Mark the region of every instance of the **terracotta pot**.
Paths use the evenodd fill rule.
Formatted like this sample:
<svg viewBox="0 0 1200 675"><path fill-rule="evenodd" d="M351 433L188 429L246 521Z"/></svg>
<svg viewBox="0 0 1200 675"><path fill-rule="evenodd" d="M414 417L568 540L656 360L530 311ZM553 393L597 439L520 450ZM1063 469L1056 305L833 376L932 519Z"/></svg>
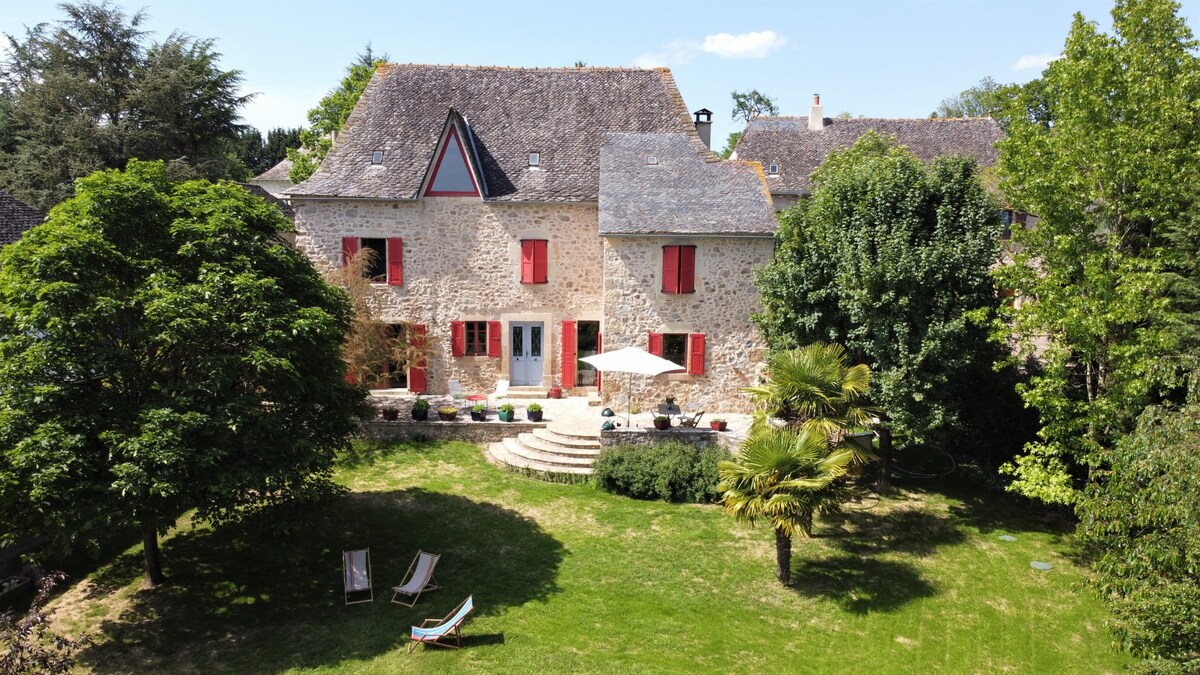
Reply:
<svg viewBox="0 0 1200 675"><path fill-rule="evenodd" d="M549 397L553 399L560 399L562 396L562 391L561 387L555 387L550 388L549 393Z"/></svg>
<svg viewBox="0 0 1200 675"><path fill-rule="evenodd" d="M381 414L382 418L387 421L396 421L398 418L399 411L395 409L382 409Z"/></svg>
<svg viewBox="0 0 1200 675"><path fill-rule="evenodd" d="M653 420L654 427L658 430L666 430L670 428L670 420Z"/></svg>
<svg viewBox="0 0 1200 675"><path fill-rule="evenodd" d="M720 431L725 431L727 427L727 422L723 421L711 421L710 425L713 430Z"/></svg>

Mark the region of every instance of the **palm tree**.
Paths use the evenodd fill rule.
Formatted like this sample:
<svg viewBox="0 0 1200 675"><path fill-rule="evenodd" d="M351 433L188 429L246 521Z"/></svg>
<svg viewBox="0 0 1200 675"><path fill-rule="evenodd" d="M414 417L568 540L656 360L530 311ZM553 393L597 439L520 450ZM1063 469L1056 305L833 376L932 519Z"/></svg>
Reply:
<svg viewBox="0 0 1200 675"><path fill-rule="evenodd" d="M761 427L772 417L785 419L792 427L810 429L820 432L832 443L840 442L848 430L869 425L877 411L867 404L866 397L870 386L871 372L865 364L848 366L845 348L836 344L815 343L795 349L773 352L768 358L768 380L762 385L743 389L755 399L759 412L754 426Z"/></svg>
<svg viewBox="0 0 1200 675"><path fill-rule="evenodd" d="M847 489L840 480L852 466L868 460L870 455L850 443L830 444L826 436L814 429L775 428L764 425L753 430L732 460L718 463L724 510L740 522L754 523L760 519L768 520L775 531L778 579L785 585L789 583L793 537L812 537L813 514L836 512L846 496Z"/></svg>

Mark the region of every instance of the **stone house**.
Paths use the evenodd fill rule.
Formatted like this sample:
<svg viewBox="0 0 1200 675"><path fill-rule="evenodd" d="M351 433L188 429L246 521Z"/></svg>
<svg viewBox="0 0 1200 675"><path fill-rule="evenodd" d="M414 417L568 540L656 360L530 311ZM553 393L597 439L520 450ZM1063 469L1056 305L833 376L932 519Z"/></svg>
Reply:
<svg viewBox="0 0 1200 675"><path fill-rule="evenodd" d="M16 241L28 230L44 221L44 215L39 211L12 196L5 191L0 190L0 248Z"/></svg>
<svg viewBox="0 0 1200 675"><path fill-rule="evenodd" d="M637 345L682 365L683 373L633 380L634 394L646 407L667 392L710 409L745 410L750 405L739 390L754 380L765 347L748 319L759 306L751 270L771 259L776 218L763 173L754 163L722 160L707 148L708 110L691 117L668 69L577 68L533 69L388 64L379 67L320 168L307 180L286 191L296 214L297 246L319 264L340 265L366 247L376 252L376 265L368 273L379 285L384 318L429 347L424 363L386 364L392 387L443 394L453 379L476 391L503 379L536 393L558 384L574 394L624 395L625 377L602 378L578 359L599 351Z"/></svg>
<svg viewBox="0 0 1200 675"><path fill-rule="evenodd" d="M282 197L286 191L294 185L289 176L293 164L291 160L285 158L272 167L249 180L249 184L258 186L271 195L277 197Z"/></svg>

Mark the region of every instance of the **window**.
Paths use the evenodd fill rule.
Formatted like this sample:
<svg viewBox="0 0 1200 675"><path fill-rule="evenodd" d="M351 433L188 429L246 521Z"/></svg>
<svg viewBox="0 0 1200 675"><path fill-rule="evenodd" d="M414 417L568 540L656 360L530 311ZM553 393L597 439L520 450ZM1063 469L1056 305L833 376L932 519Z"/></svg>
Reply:
<svg viewBox="0 0 1200 675"><path fill-rule="evenodd" d="M695 253L696 249L695 245L682 246L672 245L663 247L662 280L662 293L667 294L686 294L695 292Z"/></svg>
<svg viewBox="0 0 1200 675"><path fill-rule="evenodd" d="M468 165L465 147L455 127L451 126L443 142L441 153L433 169L433 173L425 194L429 196L450 196L454 197L479 196L479 191L474 174Z"/></svg>
<svg viewBox="0 0 1200 675"><path fill-rule="evenodd" d="M401 238L369 238L343 237L342 242L342 267L347 267L355 261L364 249L370 251L369 258L363 258L363 276L375 283L384 283L394 286L400 286L403 282L403 243Z"/></svg>
<svg viewBox="0 0 1200 675"><path fill-rule="evenodd" d="M656 165L660 162L656 156L651 155L646 158L646 165Z"/></svg>
<svg viewBox="0 0 1200 675"><path fill-rule="evenodd" d="M680 365L684 367L689 375L705 375L705 365L706 338L704 333L650 333L648 341L649 352Z"/></svg>
<svg viewBox="0 0 1200 675"><path fill-rule="evenodd" d="M485 356L493 358L500 358L500 345L501 329L499 321L451 321L451 349L453 357L474 356Z"/></svg>
<svg viewBox="0 0 1200 675"><path fill-rule="evenodd" d="M547 240L521 240L521 284L542 284L547 283Z"/></svg>
<svg viewBox="0 0 1200 675"><path fill-rule="evenodd" d="M383 156L383 151L376 151L372 153L372 165L378 165L382 164Z"/></svg>
<svg viewBox="0 0 1200 675"><path fill-rule="evenodd" d="M464 356L487 356L487 345L488 327L486 321L469 321L465 323L465 335Z"/></svg>
<svg viewBox="0 0 1200 675"><path fill-rule="evenodd" d="M1009 209L1003 209L999 212L1002 225L1002 231L1001 238L1007 240L1011 238L1011 228L1013 220L1013 211Z"/></svg>
<svg viewBox="0 0 1200 675"><path fill-rule="evenodd" d="M529 155L529 166L534 167L538 167L540 164L540 153L536 152L531 152Z"/></svg>
<svg viewBox="0 0 1200 675"><path fill-rule="evenodd" d="M779 174L779 164L770 164L768 168L768 174L773 176Z"/></svg>

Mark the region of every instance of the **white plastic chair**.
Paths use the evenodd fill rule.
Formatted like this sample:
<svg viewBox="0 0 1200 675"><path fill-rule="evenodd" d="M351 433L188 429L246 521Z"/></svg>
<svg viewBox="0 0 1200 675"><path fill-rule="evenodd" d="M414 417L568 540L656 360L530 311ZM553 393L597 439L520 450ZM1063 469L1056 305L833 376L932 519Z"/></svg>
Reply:
<svg viewBox="0 0 1200 675"><path fill-rule="evenodd" d="M496 386L488 389L483 392L489 396L489 403L495 407L497 401L507 397L509 389L510 380L504 380L502 379L497 381Z"/></svg>

